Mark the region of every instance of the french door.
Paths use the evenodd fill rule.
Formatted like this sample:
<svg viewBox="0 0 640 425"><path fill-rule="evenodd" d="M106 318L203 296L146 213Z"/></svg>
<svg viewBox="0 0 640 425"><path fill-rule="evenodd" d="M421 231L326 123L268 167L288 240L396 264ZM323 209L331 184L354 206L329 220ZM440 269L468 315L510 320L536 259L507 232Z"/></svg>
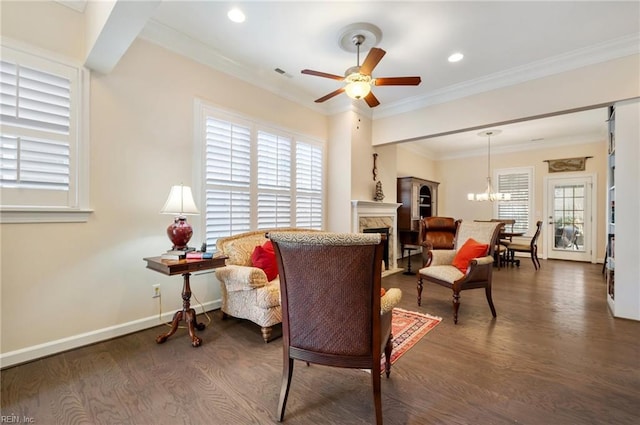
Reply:
<svg viewBox="0 0 640 425"><path fill-rule="evenodd" d="M573 175L560 177L550 176L546 178L546 224L543 228L545 235L547 258L591 262L595 262L593 244L595 240L595 214L593 210L594 204L595 183L596 179L594 175L587 174Z"/></svg>

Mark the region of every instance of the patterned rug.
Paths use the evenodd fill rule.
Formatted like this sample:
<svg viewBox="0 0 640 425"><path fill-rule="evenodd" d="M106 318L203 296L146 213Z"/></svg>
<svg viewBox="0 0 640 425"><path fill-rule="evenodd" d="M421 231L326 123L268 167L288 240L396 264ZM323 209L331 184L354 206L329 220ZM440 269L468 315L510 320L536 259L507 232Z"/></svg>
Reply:
<svg viewBox="0 0 640 425"><path fill-rule="evenodd" d="M393 308L392 322L393 348L391 358L391 363L393 364L425 335L441 322L442 318L438 317L406 310L399 308ZM381 373L384 372L384 354L381 361Z"/></svg>

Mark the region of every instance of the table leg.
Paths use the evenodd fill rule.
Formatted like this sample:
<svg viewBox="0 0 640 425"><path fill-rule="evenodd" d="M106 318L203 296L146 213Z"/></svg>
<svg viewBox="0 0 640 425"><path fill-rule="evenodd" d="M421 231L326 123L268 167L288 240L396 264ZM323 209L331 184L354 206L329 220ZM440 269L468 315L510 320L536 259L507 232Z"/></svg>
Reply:
<svg viewBox="0 0 640 425"><path fill-rule="evenodd" d="M195 335L195 329L200 330L204 329L206 325L197 322L195 310L190 307L191 292L189 279L190 273L183 273L184 283L182 292L183 308L175 313L172 321L171 328L167 333L159 335L156 339L157 344L163 343L176 332L180 321L185 320L192 343L193 348L201 345L202 339Z"/></svg>

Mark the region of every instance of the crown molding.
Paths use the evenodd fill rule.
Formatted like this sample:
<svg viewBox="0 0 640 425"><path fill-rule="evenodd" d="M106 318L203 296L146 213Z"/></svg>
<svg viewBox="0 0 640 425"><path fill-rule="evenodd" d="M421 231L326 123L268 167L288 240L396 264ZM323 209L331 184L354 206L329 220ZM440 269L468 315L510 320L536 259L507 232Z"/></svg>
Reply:
<svg viewBox="0 0 640 425"><path fill-rule="evenodd" d="M80 13L84 13L87 4L87 0L54 0L58 3L62 5L72 9Z"/></svg>
<svg viewBox="0 0 640 425"><path fill-rule="evenodd" d="M383 118L404 113L434 105L444 103L477 94L568 71L575 69L640 53L640 32L622 37L524 65L502 71L479 78L433 91L425 96L416 96L377 108L373 115L373 119Z"/></svg>
<svg viewBox="0 0 640 425"><path fill-rule="evenodd" d="M505 146L491 146L491 156L511 153L528 152L538 150L545 150L554 149L562 146L583 145L587 145L593 143L602 143L604 147L605 136L598 132L594 133L563 137L534 142L526 142ZM481 148L441 154L434 152L413 143L402 144L403 149L408 149L414 152L422 154L427 158L436 161L443 161L453 159L458 159L480 157L487 157L487 148Z"/></svg>
<svg viewBox="0 0 640 425"><path fill-rule="evenodd" d="M400 114L438 104L552 75L586 66L640 53L640 32L531 63L432 91L428 95L415 96L394 103L366 109L349 99L338 99L328 104L317 104L313 102L313 95L289 84L287 76L274 73L270 75L263 73L258 77L255 70L241 64L223 55L215 49L198 40L164 25L151 19L138 37L246 82L325 115L333 115L355 108L362 111L373 120Z"/></svg>

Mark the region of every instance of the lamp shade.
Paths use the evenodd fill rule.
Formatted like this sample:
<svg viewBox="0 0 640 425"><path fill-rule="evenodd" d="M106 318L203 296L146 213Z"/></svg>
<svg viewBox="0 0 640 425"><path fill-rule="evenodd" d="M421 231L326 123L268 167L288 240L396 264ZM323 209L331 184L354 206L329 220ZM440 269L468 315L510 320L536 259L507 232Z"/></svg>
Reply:
<svg viewBox="0 0 640 425"><path fill-rule="evenodd" d="M186 221L186 215L197 215L199 212L194 201L190 186L176 185L171 188L169 195L165 204L161 211L164 214L173 214L177 215L174 220L167 229L167 234L169 238L173 243L172 250L188 250L187 245L193 233L192 226Z"/></svg>
<svg viewBox="0 0 640 425"><path fill-rule="evenodd" d="M164 206L161 210L161 213L166 214L177 214L181 216L188 215L196 215L200 213L196 206L193 197L191 189L189 186L179 185L175 185L171 188L170 193Z"/></svg>
<svg viewBox="0 0 640 425"><path fill-rule="evenodd" d="M345 87L345 91L348 96L354 99L360 99L366 97L370 93L371 89L370 83L363 81L355 81L350 83Z"/></svg>

